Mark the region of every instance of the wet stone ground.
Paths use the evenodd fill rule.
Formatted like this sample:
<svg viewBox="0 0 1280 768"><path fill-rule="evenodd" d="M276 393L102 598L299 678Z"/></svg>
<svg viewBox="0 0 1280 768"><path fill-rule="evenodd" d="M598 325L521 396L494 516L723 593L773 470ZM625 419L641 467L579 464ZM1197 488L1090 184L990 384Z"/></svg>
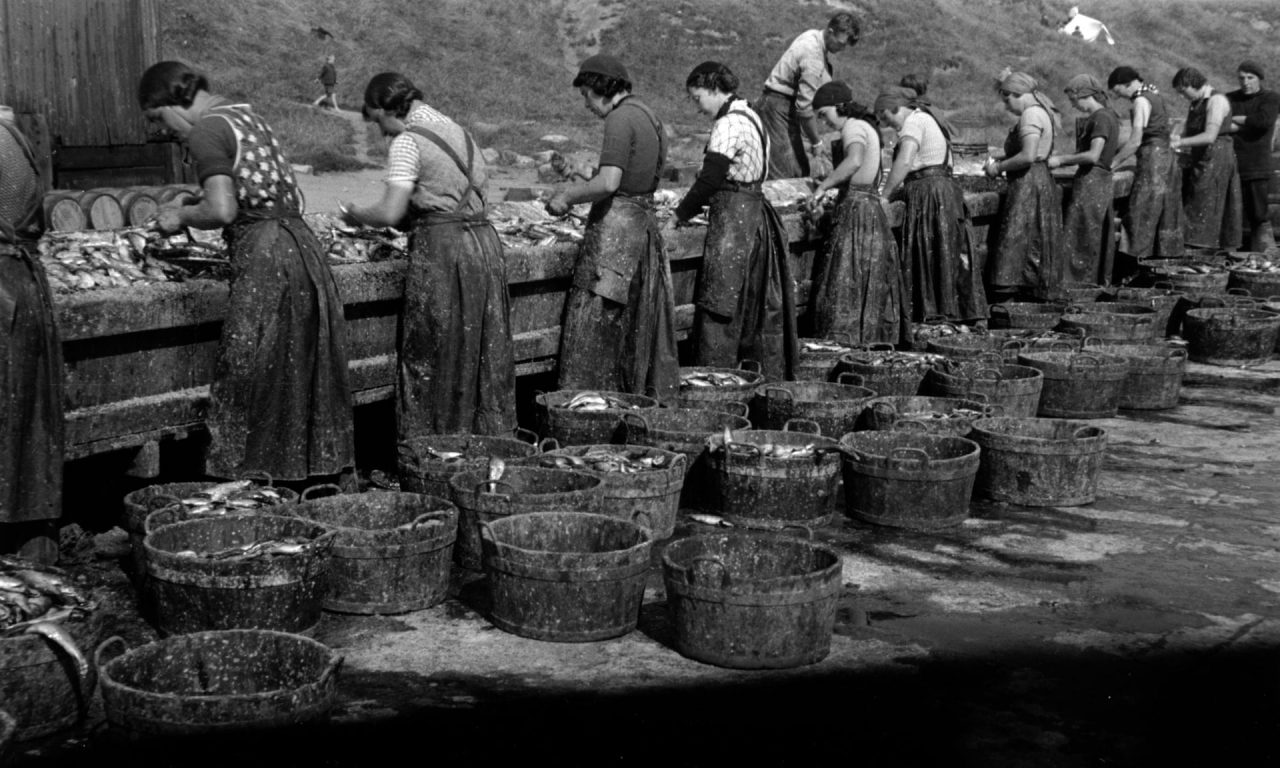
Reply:
<svg viewBox="0 0 1280 768"><path fill-rule="evenodd" d="M449 600L431 609L393 617L325 616L315 635L345 656L333 722L323 731L240 744L240 762L279 765L373 764L386 759L488 764L515 759L571 764L810 765L819 759L875 765L1059 766L1280 764L1280 419L1280 363L1250 371L1192 366L1180 405L1171 411L1134 413L1095 422L1109 431L1107 459L1094 505L1038 509L976 502L963 525L930 535L902 532L843 519L815 533L842 553L843 589L830 656L815 665L786 671L734 671L701 664L674 652L659 567L651 572L638 631L614 640L582 644L547 643L509 635L486 621L484 583L457 573ZM17 749L16 764L226 764L228 740L186 741L157 749L122 742L103 726L100 701L95 701L83 727ZM133 645L155 637L133 610L132 595L114 559L120 538L106 533L76 569L109 587L112 629ZM685 519L676 536L708 530Z"/></svg>

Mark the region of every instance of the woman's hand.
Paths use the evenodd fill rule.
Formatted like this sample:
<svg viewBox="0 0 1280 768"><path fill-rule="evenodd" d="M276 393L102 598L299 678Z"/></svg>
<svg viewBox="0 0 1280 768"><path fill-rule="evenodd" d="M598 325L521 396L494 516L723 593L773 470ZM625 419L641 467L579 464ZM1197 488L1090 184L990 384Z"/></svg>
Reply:
<svg viewBox="0 0 1280 768"><path fill-rule="evenodd" d="M998 162L993 158L988 158L988 161L984 165L983 169L986 176L990 178L997 178L1000 174L998 167Z"/></svg>
<svg viewBox="0 0 1280 768"><path fill-rule="evenodd" d="M340 201L338 207L339 217L343 223L352 226L361 226L362 222L354 215L355 206L347 201Z"/></svg>
<svg viewBox="0 0 1280 768"><path fill-rule="evenodd" d="M181 230L184 226L181 216L179 207L175 206L168 206L160 208L154 221L154 228L162 234L172 234Z"/></svg>
<svg viewBox="0 0 1280 768"><path fill-rule="evenodd" d="M1050 170L1056 169L1062 166L1061 158L1057 156L1051 156L1046 161L1047 165Z"/></svg>
<svg viewBox="0 0 1280 768"><path fill-rule="evenodd" d="M545 205L547 211L556 216L562 216L568 213L572 209L572 205L569 203L565 193L561 192L553 196Z"/></svg>

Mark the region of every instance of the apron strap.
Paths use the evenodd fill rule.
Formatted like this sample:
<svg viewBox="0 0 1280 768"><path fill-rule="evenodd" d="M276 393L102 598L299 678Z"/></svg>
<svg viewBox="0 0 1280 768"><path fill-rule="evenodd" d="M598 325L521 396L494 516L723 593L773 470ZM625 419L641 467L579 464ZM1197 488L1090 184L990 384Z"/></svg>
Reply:
<svg viewBox="0 0 1280 768"><path fill-rule="evenodd" d="M760 140L763 154L763 170L761 176L752 183L761 183L767 178L769 157L768 137L762 126L758 116L754 119L750 113L744 110L729 110L728 114L737 114L743 116L755 129Z"/></svg>
<svg viewBox="0 0 1280 768"><path fill-rule="evenodd" d="M474 182L473 174L474 164L474 145L469 134L464 131L464 138L467 150L467 158L465 164L455 150L450 146L436 133L420 125L415 124L406 128L408 132L416 134L431 141L455 163L461 173L466 177L467 187L454 209L454 213L458 212L469 195L474 193L484 207L484 199Z"/></svg>
<svg viewBox="0 0 1280 768"><path fill-rule="evenodd" d="M628 96L616 106L630 105L640 110L648 119L657 136L659 146L658 161L654 172L653 187L655 190L661 181L661 172L666 158L666 139L660 123L653 111L645 104L632 96Z"/></svg>

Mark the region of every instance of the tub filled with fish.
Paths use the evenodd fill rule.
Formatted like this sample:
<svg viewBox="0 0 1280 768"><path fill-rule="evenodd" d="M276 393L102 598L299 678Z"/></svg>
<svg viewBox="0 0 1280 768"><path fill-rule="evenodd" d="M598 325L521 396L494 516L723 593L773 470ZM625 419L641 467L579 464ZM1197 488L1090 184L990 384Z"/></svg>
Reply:
<svg viewBox="0 0 1280 768"><path fill-rule="evenodd" d="M740 369L705 367L681 367L678 406L682 408L718 408L727 403L737 402L748 404L753 397L755 388L764 382L764 376L760 373L758 364L744 360Z"/></svg>
<svg viewBox="0 0 1280 768"><path fill-rule="evenodd" d="M543 437L555 440L560 446L611 443L622 443L625 437L620 418L626 413L657 408L659 402L653 398L629 393L585 390L562 390L535 395L539 432Z"/></svg>
<svg viewBox="0 0 1280 768"><path fill-rule="evenodd" d="M819 435L816 423L797 420L786 424L784 430L725 430L707 439L708 466L715 479L716 498L709 509L732 523L762 521L766 523L820 525L830 520L835 511L841 464L839 439Z"/></svg>
<svg viewBox="0 0 1280 768"><path fill-rule="evenodd" d="M908 396L917 394L926 374L935 363L943 359L943 355L927 352L911 352L897 351L889 345L875 345L841 356L836 369L836 375L853 372L862 378L861 385L881 396Z"/></svg>
<svg viewBox="0 0 1280 768"><path fill-rule="evenodd" d="M518 428L512 437L464 434L424 435L401 443L398 447L398 473L401 491L449 498L448 478L459 472L483 469L492 457L512 462L538 453L537 434Z"/></svg>

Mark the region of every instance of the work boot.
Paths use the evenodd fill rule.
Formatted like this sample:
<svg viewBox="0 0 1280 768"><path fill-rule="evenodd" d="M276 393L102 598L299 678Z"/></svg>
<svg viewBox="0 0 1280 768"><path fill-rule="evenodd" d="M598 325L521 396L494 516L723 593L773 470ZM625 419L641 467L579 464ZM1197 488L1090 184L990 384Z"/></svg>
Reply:
<svg viewBox="0 0 1280 768"><path fill-rule="evenodd" d="M1271 223L1266 222L1258 225L1251 234L1250 243L1250 252L1263 253L1276 246Z"/></svg>

